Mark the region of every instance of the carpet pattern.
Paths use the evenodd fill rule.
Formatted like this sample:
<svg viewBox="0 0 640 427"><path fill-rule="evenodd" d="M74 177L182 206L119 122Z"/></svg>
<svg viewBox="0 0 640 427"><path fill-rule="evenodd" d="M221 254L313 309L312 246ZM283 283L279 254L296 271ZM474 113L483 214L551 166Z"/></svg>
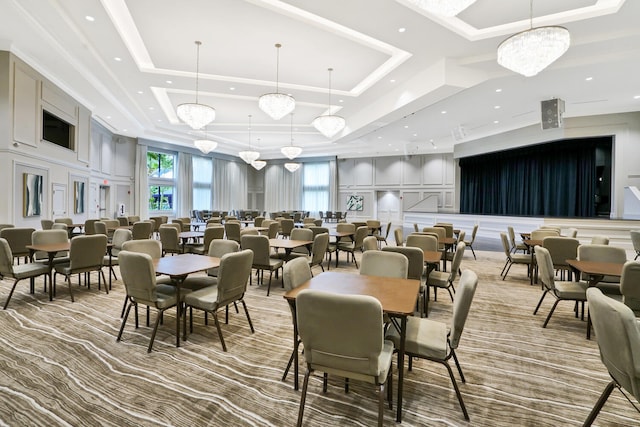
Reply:
<svg viewBox="0 0 640 427"><path fill-rule="evenodd" d="M146 352L151 329L146 327L141 309L141 327L135 330L132 312L121 342L116 342L124 293L122 282L114 281L111 293L77 286L77 277L73 286L76 302L71 304L66 287L58 284L57 298L50 303L39 280L34 295L28 293L28 280L20 283L6 311L0 311L0 425L61 426L95 425L110 426L283 426L296 424L300 393L293 390L292 371L285 382L280 381L292 347L292 329L289 309L282 296L281 280L274 280L270 296L266 298L266 286L250 286L246 299L256 332L251 335L244 313L230 310L229 325L221 325L229 352L223 353L212 321L205 327L202 313L195 314L194 331L181 348L175 348L175 310L167 310L151 354ZM585 340L586 323L574 317L572 302L560 303L546 330L541 327L553 301L548 296L537 316L531 315L541 294L540 286L530 286L524 266L514 266L505 282L499 278L504 256L497 252L477 251L477 261L467 252L462 267L471 269L479 275L479 284L457 355L468 382L459 385L472 421L465 422L444 366L414 359L413 370L405 374L403 426L580 426L610 379L599 357L596 340ZM377 420L377 397L371 386L352 381L349 393L345 395L341 378L329 378L329 392L323 395L320 374L310 380L304 422L308 426L346 425L372 426ZM620 392L615 390L595 423L604 426L640 425L640 416ZM429 318L449 323L452 304L446 292L439 292L437 303L431 300ZM4 279L0 286L0 302L6 300L12 281ZM385 425L395 424L395 411L385 410ZM356 267L342 260L339 270L357 273ZM394 405L397 386L397 368L394 357ZM301 356L301 378L304 370Z"/></svg>

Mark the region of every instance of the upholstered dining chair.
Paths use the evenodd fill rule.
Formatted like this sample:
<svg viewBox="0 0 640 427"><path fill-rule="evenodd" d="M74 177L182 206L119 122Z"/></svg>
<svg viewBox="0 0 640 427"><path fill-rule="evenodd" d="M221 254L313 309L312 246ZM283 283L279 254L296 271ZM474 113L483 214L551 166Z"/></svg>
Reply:
<svg viewBox="0 0 640 427"><path fill-rule="evenodd" d="M280 227L279 231L280 235L284 238L289 238L293 229L295 224L293 219L283 219L280 223Z"/></svg>
<svg viewBox="0 0 640 427"><path fill-rule="evenodd" d="M67 225L63 223L55 223L52 225L52 229L60 230L64 230L67 231L68 229Z"/></svg>
<svg viewBox="0 0 640 427"><path fill-rule="evenodd" d="M267 236L259 235L247 235L242 237L241 245L242 249L248 249L252 251L254 255L252 261L252 268L256 269L259 276L258 282L260 283L260 276L262 276L262 283L264 283L264 270L269 270L269 279L267 291L267 296L269 296L273 272L278 270L283 267L283 260L270 257L270 251L269 240Z"/></svg>
<svg viewBox="0 0 640 427"><path fill-rule="evenodd" d="M436 249L444 253L445 249L445 245L443 240L446 236L446 230L442 227L437 227L433 226L435 227L423 227L422 232L425 233L433 233L437 235L438 237L438 249Z"/></svg>
<svg viewBox="0 0 640 427"><path fill-rule="evenodd" d="M376 236L368 236L364 238L362 248L363 252L369 251L372 250L379 250L378 243Z"/></svg>
<svg viewBox="0 0 640 427"><path fill-rule="evenodd" d="M198 244L190 245L188 247L189 252L200 254L207 254L209 250L210 243L214 240L219 240L224 239L224 235L225 231L223 226L218 225L218 226L207 227L204 231L203 242L202 244Z"/></svg>
<svg viewBox="0 0 640 427"><path fill-rule="evenodd" d="M534 240L541 240L545 238L546 237L551 237L549 236L555 237L559 236L559 232L555 229L553 228L549 228L545 229L541 228L542 229L537 229L532 231L531 234L531 239Z"/></svg>
<svg viewBox="0 0 640 427"><path fill-rule="evenodd" d="M252 250L242 250L242 251L224 254L221 258L216 285L206 287L186 294L183 301L187 307L199 309L212 314L222 347L226 353L227 349L222 333L217 313L222 308L226 308L230 303L241 302L243 306L251 332L254 333L253 325L244 298L248 280L251 274L253 255ZM190 316L190 330L193 331L193 316ZM260 236L246 236L250 237L262 237Z"/></svg>
<svg viewBox="0 0 640 427"><path fill-rule="evenodd" d="M426 305L429 298L429 288L434 287L434 300L437 301L437 288L447 289L452 301L454 301L453 293L455 293L454 282L458 274L466 246L463 242L457 244L451 265L450 271L448 272L433 270L429 273L426 283L426 290L425 303Z"/></svg>
<svg viewBox="0 0 640 427"><path fill-rule="evenodd" d="M627 261L625 248L611 246L602 244L586 244L578 246L578 260L605 262L623 264ZM617 295L621 295L620 286L620 277L614 276L605 276L595 285L606 294ZM584 275L581 280L587 281L589 279Z"/></svg>
<svg viewBox="0 0 640 427"><path fill-rule="evenodd" d="M121 250L124 243L132 239L132 231L125 229L117 229L114 233L112 240L111 258L109 255L104 255L103 264L109 267L109 274L112 275L115 280L118 280L117 276L113 267L113 266L118 265L118 255Z"/></svg>
<svg viewBox="0 0 640 427"><path fill-rule="evenodd" d="M577 307L577 303L584 303L586 300L586 292L588 285L584 280L579 282L569 281L560 281L556 282L554 278L554 268L550 253L545 247L536 246L535 250L539 271L539 277L544 287L544 291L533 313L535 315L538 311L546 295L549 294L555 297L555 301L543 325L545 329L557 305L560 301L567 300L576 302L576 317L578 316Z"/></svg>
<svg viewBox="0 0 640 427"><path fill-rule="evenodd" d="M8 241L4 238L0 238L0 274L3 279L14 279L13 285L5 302L3 309L6 309L13 294L18 282L24 279L32 279L41 275L46 275L50 272L48 266L38 263L26 263L22 265L14 265L13 262L14 255L13 255Z"/></svg>
<svg viewBox="0 0 640 427"><path fill-rule="evenodd" d="M216 285L219 267L206 270L206 276L198 275L191 275L183 281L182 286L191 290L197 290L207 286ZM240 244L232 240L222 239L216 239L210 243L207 255L213 257L222 258L222 256L226 254L240 251Z"/></svg>
<svg viewBox="0 0 640 427"><path fill-rule="evenodd" d="M154 224L150 222L146 221L139 221L134 223L132 227L132 235L134 240L148 239L150 238L154 228Z"/></svg>
<svg viewBox="0 0 640 427"><path fill-rule="evenodd" d="M174 287L165 287L161 288L156 285L156 277L152 261L152 257L145 253L130 252L125 250L119 253L119 258L120 268L122 279L126 290L127 306L116 341L120 341L132 306L136 307L136 313L138 304L143 304L149 307L154 307L157 311L156 319L150 339L147 352L151 352L160 320L163 312L170 308L175 307L178 303ZM176 322L181 321L176 314ZM137 315L136 317L136 329L138 326Z"/></svg>
<svg viewBox="0 0 640 427"><path fill-rule="evenodd" d="M360 269L360 274L364 275L385 277L402 278L406 279L408 272L408 258L402 254L393 252L373 251L367 251L363 253Z"/></svg>
<svg viewBox="0 0 640 427"><path fill-rule="evenodd" d="M593 236L591 240L591 244L596 245L608 245L610 240L609 237L600 235L595 235L597 236Z"/></svg>
<svg viewBox="0 0 640 427"><path fill-rule="evenodd" d="M298 287L312 278L311 268L304 258L296 258L286 263L283 269L283 281L284 287L287 292ZM294 336L294 347L282 377L282 381L285 381L299 347L300 341L298 333L296 318L296 308L295 304L289 304L292 317ZM294 378L294 389L298 391L298 379Z"/></svg>
<svg viewBox="0 0 640 427"><path fill-rule="evenodd" d="M423 280L424 264L424 254L421 248L414 247L385 246L382 250L382 252L393 252L400 253L406 257L408 261L407 276L408 279L420 280L420 297L424 301L418 301L418 308L421 316L426 313L426 308L424 299L426 296L426 286Z"/></svg>
<svg viewBox="0 0 640 427"><path fill-rule="evenodd" d="M472 231L470 240L465 240L464 237L460 236L459 240L464 242L466 247L470 248L474 257L474 259L477 259L476 256L473 246L476 236L478 229L478 224L475 224Z"/></svg>
<svg viewBox="0 0 640 427"><path fill-rule="evenodd" d="M70 276L74 274L89 273L93 271L98 272L98 290L101 286L101 278L105 283L105 290L108 295L109 292L108 285L102 269L104 256L107 248L107 236L97 234L88 236L77 236L71 239L70 243L69 258L69 263L57 264L54 267L55 271L53 281L53 289L55 294L56 278L57 274L64 275L69 287L71 301L74 302ZM89 289L90 286L90 274L85 274L85 281Z"/></svg>
<svg viewBox="0 0 640 427"><path fill-rule="evenodd" d="M240 243L241 235L240 233L241 229L241 224L238 222L230 222L226 221L224 225L226 236L227 239L236 241L236 242Z"/></svg>
<svg viewBox="0 0 640 427"><path fill-rule="evenodd" d="M321 268L324 273L324 268L322 264L325 255L329 245L329 235L326 233L317 234L313 239L311 254L308 261L310 268L312 268L317 265L321 267ZM329 269L329 262L328 267Z"/></svg>
<svg viewBox="0 0 640 427"><path fill-rule="evenodd" d="M297 323L299 334L303 343L306 365L297 423L298 427L302 425L309 380L312 372L319 371L324 372L323 391L327 391L326 374L361 380L376 386L378 395L378 426L382 426L384 418L384 389L386 384L389 403L391 408L392 363L393 343L383 338L383 324L382 307L379 301L371 296L357 295L343 295L303 289L296 298Z"/></svg>
<svg viewBox="0 0 640 427"><path fill-rule="evenodd" d="M601 358L612 379L607 385L582 426L591 426L615 387L626 390L636 401L640 402L640 344L640 329L632 310L624 304L606 296L597 287L586 290L591 319L596 335Z"/></svg>
<svg viewBox="0 0 640 427"><path fill-rule="evenodd" d="M115 218L118 222L120 226L129 226L129 221L128 217L123 216L119 216Z"/></svg>
<svg viewBox="0 0 640 427"><path fill-rule="evenodd" d="M450 326L444 323L433 321L425 318L411 317L407 319L406 331L405 354L409 356L409 370L412 370L412 357L420 358L440 363L446 367L465 419L469 421L469 416L449 362L452 357L462 380L465 384L465 378L463 374L456 354L477 286L478 280L477 276L472 270L465 270L462 274L460 279L459 288L454 300L452 318ZM400 348L400 336L396 328L388 328L386 338L392 340L396 348Z"/></svg>
<svg viewBox="0 0 640 427"><path fill-rule="evenodd" d="M56 230L50 229L48 230L37 230L32 233L32 244L37 245L52 244L68 242L69 241L68 234L65 230ZM34 261L46 264L49 264L49 258L47 252L36 251L33 256ZM68 251L56 253L53 259L53 264L64 263L69 262Z"/></svg>
<svg viewBox="0 0 640 427"><path fill-rule="evenodd" d="M403 228L401 227L399 227L394 230L394 237L396 244L396 246L403 246L404 244Z"/></svg>
<svg viewBox="0 0 640 427"><path fill-rule="evenodd" d="M631 308L637 316L640 316L640 262L632 261L627 261L623 268L620 283L620 288L622 295L622 300L624 304Z"/></svg>
<svg viewBox="0 0 640 427"><path fill-rule="evenodd" d="M54 224L53 220L46 219L42 219L41 222L42 231L43 230L48 230L52 229L53 224Z"/></svg>
<svg viewBox="0 0 640 427"><path fill-rule="evenodd" d="M11 249L14 258L16 258L19 265L20 261L20 258L24 258L26 262L30 252L26 247L27 245L31 245L32 241L32 235L35 231L35 228L23 227L13 227L0 230L0 237L6 239Z"/></svg>
<svg viewBox="0 0 640 427"><path fill-rule="evenodd" d="M564 277L564 273L568 272L568 279L571 280L572 270L566 261L570 259L573 260L577 259L577 255L578 247L580 244L579 240L573 238L552 236L548 236L542 239L544 240L542 246L548 250L550 254L554 270L560 270L561 274L561 277Z"/></svg>
<svg viewBox="0 0 640 427"><path fill-rule="evenodd" d="M94 233L95 234L101 234L107 236L108 236L107 226L105 222L101 221L97 221L93 223Z"/></svg>
<svg viewBox="0 0 640 427"><path fill-rule="evenodd" d="M173 227L168 224L161 226L159 230L160 236L160 240L162 244L163 254L171 253L172 254L178 254L182 253L182 248L179 237L179 232L176 227Z"/></svg>
<svg viewBox="0 0 640 427"><path fill-rule="evenodd" d="M521 242L516 242L515 232L513 227L512 226L508 226L507 228L509 240L511 245L510 248L510 252L515 253L519 250L523 251L525 254L528 250L528 246Z"/></svg>
<svg viewBox="0 0 640 427"><path fill-rule="evenodd" d="M86 219L84 223L84 233L85 235L89 235L96 234L94 226L95 222L100 221L97 219Z"/></svg>
<svg viewBox="0 0 640 427"><path fill-rule="evenodd" d="M630 233L631 240L633 247L634 250L636 254L634 258L635 261L640 255L640 230L631 230Z"/></svg>
<svg viewBox="0 0 640 427"><path fill-rule="evenodd" d="M531 263L532 259L530 254L520 254L511 252L511 248L507 239L507 235L502 231L500 234L504 252L506 257L506 261L501 273L502 279L505 280L512 265L516 264L525 265L530 268Z"/></svg>
<svg viewBox="0 0 640 427"><path fill-rule="evenodd" d="M425 251L438 251L438 238L432 235L420 234L410 234L407 238L405 246L408 247L417 247Z"/></svg>
<svg viewBox="0 0 640 427"><path fill-rule="evenodd" d="M362 250L363 242L368 233L368 228L365 226L361 226L356 229L354 239L353 241L349 240L348 242L343 241L339 241L336 246L336 250L346 252L351 254L352 259L358 269L358 264L355 255L355 250Z"/></svg>

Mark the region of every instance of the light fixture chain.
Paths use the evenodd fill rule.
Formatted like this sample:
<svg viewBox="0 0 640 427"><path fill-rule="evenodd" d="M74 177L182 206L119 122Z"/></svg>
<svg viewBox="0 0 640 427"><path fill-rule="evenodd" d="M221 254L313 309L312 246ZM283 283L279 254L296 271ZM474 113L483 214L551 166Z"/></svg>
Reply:
<svg viewBox="0 0 640 427"><path fill-rule="evenodd" d="M279 93L279 51L281 46L280 44L276 44L277 52L276 72L276 93Z"/></svg>
<svg viewBox="0 0 640 427"><path fill-rule="evenodd" d="M533 0L530 0L530 29L534 28L533 27Z"/></svg>
<svg viewBox="0 0 640 427"><path fill-rule="evenodd" d="M331 68L328 69L329 73L329 115L331 115L331 110L332 106L331 101L331 77L333 69Z"/></svg>
<svg viewBox="0 0 640 427"><path fill-rule="evenodd" d="M200 41L196 41L197 51L196 71L196 104L198 104L199 81L199 52L201 43Z"/></svg>

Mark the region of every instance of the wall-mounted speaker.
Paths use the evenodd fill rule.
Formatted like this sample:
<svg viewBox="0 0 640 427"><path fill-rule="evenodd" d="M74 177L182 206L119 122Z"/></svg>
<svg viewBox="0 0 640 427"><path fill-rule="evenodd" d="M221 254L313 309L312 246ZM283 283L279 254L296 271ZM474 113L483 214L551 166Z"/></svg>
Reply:
<svg viewBox="0 0 640 427"><path fill-rule="evenodd" d="M563 126L563 116L565 105L564 101L557 98L541 101L541 125L543 130L559 128Z"/></svg>

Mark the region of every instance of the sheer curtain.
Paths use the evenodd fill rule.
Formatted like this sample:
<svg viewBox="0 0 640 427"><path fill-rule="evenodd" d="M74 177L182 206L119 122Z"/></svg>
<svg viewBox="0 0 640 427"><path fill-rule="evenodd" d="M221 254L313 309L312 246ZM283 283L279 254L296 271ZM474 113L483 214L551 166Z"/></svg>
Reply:
<svg viewBox="0 0 640 427"><path fill-rule="evenodd" d="M130 214L136 214L140 216L140 218L148 218L149 193L148 182L147 157L147 146L145 145L138 144L136 150L135 178L136 177L134 189L135 193L135 208L132 212L128 207Z"/></svg>
<svg viewBox="0 0 640 427"><path fill-rule="evenodd" d="M214 178L213 185L214 193L213 208L217 210L223 210L246 209L248 197L247 174L247 165L243 161L242 163L220 159L214 159L214 169L213 174Z"/></svg>
<svg viewBox="0 0 640 427"><path fill-rule="evenodd" d="M178 154L177 176L176 185L177 194L176 213L177 217L190 217L190 212L193 203L192 190L193 175L192 168L192 157L190 153L180 152Z"/></svg>
<svg viewBox="0 0 640 427"><path fill-rule="evenodd" d="M338 189L339 181L338 183L337 165L337 161L334 159L329 161L329 204L328 209L334 211L339 208L338 199Z"/></svg>
<svg viewBox="0 0 640 427"><path fill-rule="evenodd" d="M264 187L265 211L272 212L282 210L296 210L302 208L302 169L292 173L285 169L283 164L274 164L272 165L267 165L265 169L265 182Z"/></svg>

